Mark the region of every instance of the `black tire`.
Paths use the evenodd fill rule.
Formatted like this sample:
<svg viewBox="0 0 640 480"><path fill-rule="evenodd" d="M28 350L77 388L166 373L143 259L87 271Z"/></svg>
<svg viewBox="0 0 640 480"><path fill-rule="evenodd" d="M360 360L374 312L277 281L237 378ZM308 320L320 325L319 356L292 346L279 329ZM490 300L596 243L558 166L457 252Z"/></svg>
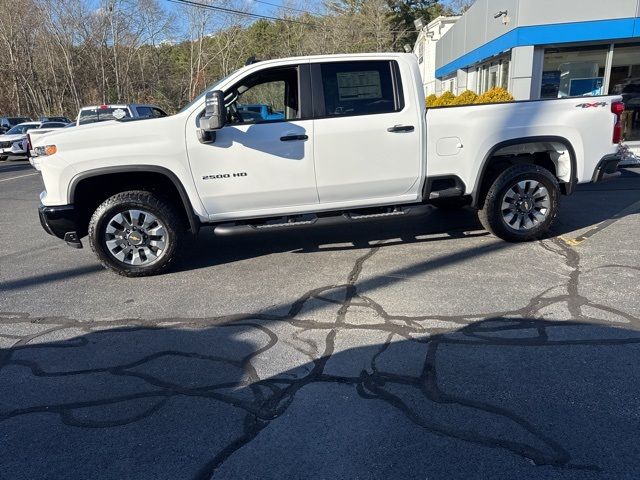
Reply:
<svg viewBox="0 0 640 480"><path fill-rule="evenodd" d="M477 214L484 228L500 238L510 242L520 242L536 240L544 237L557 217L559 207L560 191L557 180L553 174L542 167L530 164L512 166L498 176L488 189L482 207ZM548 195L548 207L542 220L535 220L539 223L527 229L515 227L506 221L502 208L503 200L509 191L520 182L537 182L546 188ZM535 217L532 213L529 217ZM516 225L520 222L515 220ZM521 218L525 218L523 213Z"/></svg>
<svg viewBox="0 0 640 480"><path fill-rule="evenodd" d="M8 158L8 156L2 155L0 155L0 161L6 161Z"/></svg>
<svg viewBox="0 0 640 480"><path fill-rule="evenodd" d="M444 198L434 199L429 202L439 209L446 210L459 210L469 205L471 200L467 197L452 197L448 198Z"/></svg>
<svg viewBox="0 0 640 480"><path fill-rule="evenodd" d="M88 234L90 246L104 267L109 269L120 275L130 277L139 277L159 274L167 270L176 259L181 251L184 240L186 227L174 205L146 191L128 191L114 195L103 202L94 212L89 223ZM113 255L107 246L106 242L108 238L107 230L108 224L117 214L129 211L130 209L139 210L150 213L160 221L166 234L166 240L165 247L155 260L145 260L151 263L140 265L133 265L120 260Z"/></svg>

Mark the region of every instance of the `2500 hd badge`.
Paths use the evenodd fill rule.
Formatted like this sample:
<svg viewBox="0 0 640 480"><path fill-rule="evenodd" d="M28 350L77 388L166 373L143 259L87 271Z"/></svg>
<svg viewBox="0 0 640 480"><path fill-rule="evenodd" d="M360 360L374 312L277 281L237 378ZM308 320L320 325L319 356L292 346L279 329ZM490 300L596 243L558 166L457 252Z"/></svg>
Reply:
<svg viewBox="0 0 640 480"><path fill-rule="evenodd" d="M204 181L205 180L224 179L236 177L244 177L248 176L247 172L239 172L231 174L227 173L223 174L218 174L206 175L202 177Z"/></svg>

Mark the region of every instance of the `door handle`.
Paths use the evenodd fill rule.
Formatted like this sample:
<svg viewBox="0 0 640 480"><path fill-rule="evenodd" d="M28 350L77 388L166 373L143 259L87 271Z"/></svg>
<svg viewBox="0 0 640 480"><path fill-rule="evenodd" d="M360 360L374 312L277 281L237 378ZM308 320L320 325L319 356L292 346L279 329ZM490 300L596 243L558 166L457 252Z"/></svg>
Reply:
<svg viewBox="0 0 640 480"><path fill-rule="evenodd" d="M395 125L395 126L387 128L387 131L392 133L403 132L411 132L415 130L414 126L410 125L405 126L401 125Z"/></svg>
<svg viewBox="0 0 640 480"><path fill-rule="evenodd" d="M285 141L308 140L308 136L306 135L288 135L280 137L280 140L284 142Z"/></svg>

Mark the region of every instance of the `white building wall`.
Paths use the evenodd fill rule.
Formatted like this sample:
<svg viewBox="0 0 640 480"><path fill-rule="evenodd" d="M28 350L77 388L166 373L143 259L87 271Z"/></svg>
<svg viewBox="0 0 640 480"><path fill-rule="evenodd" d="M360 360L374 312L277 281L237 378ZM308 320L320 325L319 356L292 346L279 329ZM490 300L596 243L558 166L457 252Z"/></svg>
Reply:
<svg viewBox="0 0 640 480"><path fill-rule="evenodd" d="M533 46L525 46L512 49L510 91L516 100L527 100L531 98L535 81L533 77L533 71L532 67L534 63L535 49Z"/></svg>
<svg viewBox="0 0 640 480"><path fill-rule="evenodd" d="M435 78L437 44L441 39L453 26L460 17L457 16L447 17L442 16L435 19L426 26L420 33L412 52L422 59L420 63L420 70L423 81L423 85L426 96L433 94L438 94L441 90L441 82Z"/></svg>
<svg viewBox="0 0 640 480"><path fill-rule="evenodd" d="M622 18L632 18L640 15L640 0L612 0L608 2L600 0L477 0L456 24L443 38L437 48L437 67L443 66L503 35L515 28L521 26L539 25ZM494 19L494 15L501 11L508 11L507 18Z"/></svg>

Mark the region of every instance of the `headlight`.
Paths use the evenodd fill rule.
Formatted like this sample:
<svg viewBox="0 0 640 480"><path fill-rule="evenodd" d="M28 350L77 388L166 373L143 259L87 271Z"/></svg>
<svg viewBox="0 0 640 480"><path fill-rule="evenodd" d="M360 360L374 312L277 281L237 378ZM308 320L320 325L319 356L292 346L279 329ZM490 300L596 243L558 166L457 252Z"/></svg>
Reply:
<svg viewBox="0 0 640 480"><path fill-rule="evenodd" d="M57 147L54 145L47 145L45 146L39 146L34 149L35 156L49 156L55 154L57 151Z"/></svg>

